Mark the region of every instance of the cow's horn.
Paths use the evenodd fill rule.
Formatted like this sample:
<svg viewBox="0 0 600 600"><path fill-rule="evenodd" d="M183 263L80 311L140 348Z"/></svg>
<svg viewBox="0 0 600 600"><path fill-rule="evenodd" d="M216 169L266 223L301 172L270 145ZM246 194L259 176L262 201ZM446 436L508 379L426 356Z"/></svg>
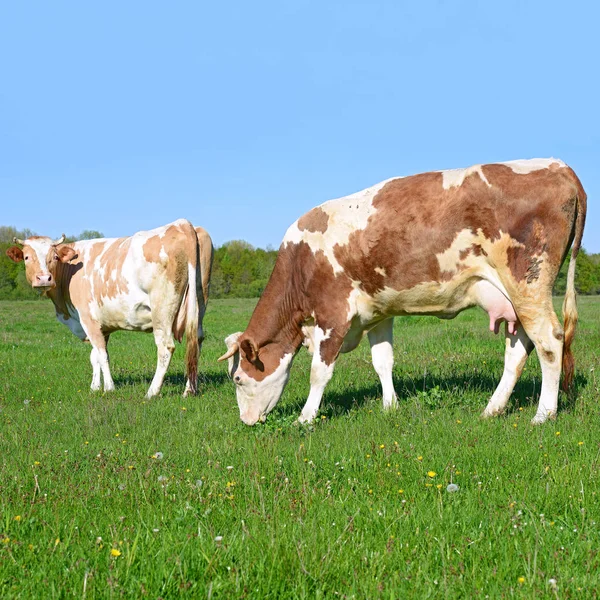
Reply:
<svg viewBox="0 0 600 600"><path fill-rule="evenodd" d="M234 356L237 351L238 353L239 349L239 344L236 342L232 344L232 345L225 354L218 358L218 362L220 362L228 359Z"/></svg>
<svg viewBox="0 0 600 600"><path fill-rule="evenodd" d="M13 242L17 244L24 245L25 243L24 241L15 237L13 237Z"/></svg>
<svg viewBox="0 0 600 600"><path fill-rule="evenodd" d="M61 244L65 241L65 236L64 232L61 237L57 240L52 242L52 245L56 245L54 246Z"/></svg>

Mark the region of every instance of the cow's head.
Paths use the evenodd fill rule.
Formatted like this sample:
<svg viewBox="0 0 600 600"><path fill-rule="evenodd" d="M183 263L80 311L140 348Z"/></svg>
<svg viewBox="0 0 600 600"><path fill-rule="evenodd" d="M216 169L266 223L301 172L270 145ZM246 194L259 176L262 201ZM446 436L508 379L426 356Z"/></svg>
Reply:
<svg viewBox="0 0 600 600"><path fill-rule="evenodd" d="M23 246L22 250L19 246L12 246L5 253L15 262L25 261L26 278L33 288L47 290L56 287L56 270L58 263L66 263L76 257L76 252L71 248L63 244L65 238L64 233L60 239L54 241L50 238L37 236L22 240L14 238L14 242Z"/></svg>
<svg viewBox="0 0 600 600"><path fill-rule="evenodd" d="M244 333L240 332L228 336L225 340L228 350L218 361L228 359L228 371L236 386L236 392L241 420L248 425L253 425L266 419L266 415L274 408L281 396L288 379L294 352L286 352L281 344L277 342L269 342L259 348L253 340Z"/></svg>

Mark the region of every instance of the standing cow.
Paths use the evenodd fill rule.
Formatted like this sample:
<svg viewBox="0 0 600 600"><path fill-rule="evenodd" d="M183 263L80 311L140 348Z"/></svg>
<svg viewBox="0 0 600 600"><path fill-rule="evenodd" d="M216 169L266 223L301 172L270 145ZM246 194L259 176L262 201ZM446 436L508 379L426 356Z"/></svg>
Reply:
<svg viewBox="0 0 600 600"><path fill-rule="evenodd" d="M116 330L153 331L158 353L157 369L147 394L151 398L159 393L175 347L174 340L181 341L186 334L186 368L187 380L184 395L196 393L198 358L203 338L202 321L207 301L213 250L210 238L203 228L195 228L186 220L182 219L168 225L124 238L87 240L64 244L64 236L55 241L47 237L34 236L24 240L15 239L23 248L13 246L6 251L14 262L25 261L26 276L33 288L42 290L54 302L57 319L82 340L91 342L92 348L90 359L93 370L91 390L100 390L102 372L105 391L114 390L114 384L110 372L107 348L110 334Z"/></svg>
<svg viewBox="0 0 600 600"><path fill-rule="evenodd" d="M506 321L505 371L483 414L493 416L503 412L528 355L535 345L542 368L542 387L535 424L555 416L562 359L565 389L573 379L574 362L571 349L577 318L574 286L575 260L581 244L586 212L586 194L573 170L558 159L533 159L470 167L392 179L352 195L324 203L305 214L289 228L281 245L275 268L245 332L233 334L226 339L228 351L220 360L229 359L229 369L235 383L241 418L248 426L264 420L280 399L296 352L303 343L313 352L310 394L300 416L301 423L314 420L338 355L356 348L366 330L371 347L373 365L382 383L384 408L393 407L397 401L392 379L393 356L392 345L393 316L416 314L452 318L466 308L478 305L490 315L490 329L497 333L500 322ZM552 307L552 287L571 244L572 250L563 309L564 331Z"/></svg>

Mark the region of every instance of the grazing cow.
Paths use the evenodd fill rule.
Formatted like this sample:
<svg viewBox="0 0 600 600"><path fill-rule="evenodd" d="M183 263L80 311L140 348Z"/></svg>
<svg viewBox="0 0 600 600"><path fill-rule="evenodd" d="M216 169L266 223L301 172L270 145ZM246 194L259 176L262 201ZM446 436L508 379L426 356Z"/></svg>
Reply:
<svg viewBox="0 0 600 600"><path fill-rule="evenodd" d="M576 174L558 159L534 159L482 165L387 180L363 191L324 203L305 214L289 228L283 240L273 273L245 331L227 337L228 352L219 360L229 359L229 371L234 380L241 419L250 426L264 419L280 399L294 356L303 342L313 354L309 396L300 416L301 423L314 420L339 353L355 349L366 330L371 347L373 365L382 383L384 408L393 407L397 401L392 379L393 356L392 345L393 316L400 315L431 315L451 319L467 307L480 306L489 314L491 331L497 332L502 320L507 324L504 374L484 413L484 417L502 413L531 349L535 346L542 368L542 389L534 424L555 416L562 359L565 388L572 382L574 365L571 349L577 318L574 286L575 260L581 244L586 212L586 195ZM572 250L563 309L564 331L552 307L552 286L571 244Z"/></svg>
<svg viewBox="0 0 600 600"><path fill-rule="evenodd" d="M14 262L25 261L26 276L33 288L43 291L54 302L57 319L82 340L91 342L92 349L90 358L93 370L91 390L100 390L102 372L105 391L114 390L114 384L110 372L107 348L110 334L116 330L153 331L158 353L157 369L147 394L151 398L159 393L175 347L174 339L181 341L186 334L186 362L187 380L184 395L197 392L197 364L203 338L202 321L207 301L213 251L211 239L203 228L195 228L186 220L182 219L168 225L124 238L87 240L64 244L64 235L58 240L36 236L23 240L13 240L24 247L13 246L6 251Z"/></svg>

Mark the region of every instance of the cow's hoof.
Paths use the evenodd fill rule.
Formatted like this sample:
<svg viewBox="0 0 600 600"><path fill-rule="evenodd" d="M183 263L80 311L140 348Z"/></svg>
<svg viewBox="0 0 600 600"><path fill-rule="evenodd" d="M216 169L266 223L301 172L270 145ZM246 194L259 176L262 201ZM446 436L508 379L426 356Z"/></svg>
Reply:
<svg viewBox="0 0 600 600"><path fill-rule="evenodd" d="M486 409L482 412L481 417L485 419L487 419L497 417L504 413L504 409L492 408L486 407Z"/></svg>
<svg viewBox="0 0 600 600"><path fill-rule="evenodd" d="M398 405L397 399L395 397L391 400L387 401L383 400L383 410L385 411L389 411L397 409Z"/></svg>
<svg viewBox="0 0 600 600"><path fill-rule="evenodd" d="M533 418L531 421L532 426L533 425L539 425L544 423L549 420L555 420L557 414L553 413L537 413Z"/></svg>
<svg viewBox="0 0 600 600"><path fill-rule="evenodd" d="M313 422L316 415L310 415L306 416L301 414L298 420L299 424L310 424Z"/></svg>

